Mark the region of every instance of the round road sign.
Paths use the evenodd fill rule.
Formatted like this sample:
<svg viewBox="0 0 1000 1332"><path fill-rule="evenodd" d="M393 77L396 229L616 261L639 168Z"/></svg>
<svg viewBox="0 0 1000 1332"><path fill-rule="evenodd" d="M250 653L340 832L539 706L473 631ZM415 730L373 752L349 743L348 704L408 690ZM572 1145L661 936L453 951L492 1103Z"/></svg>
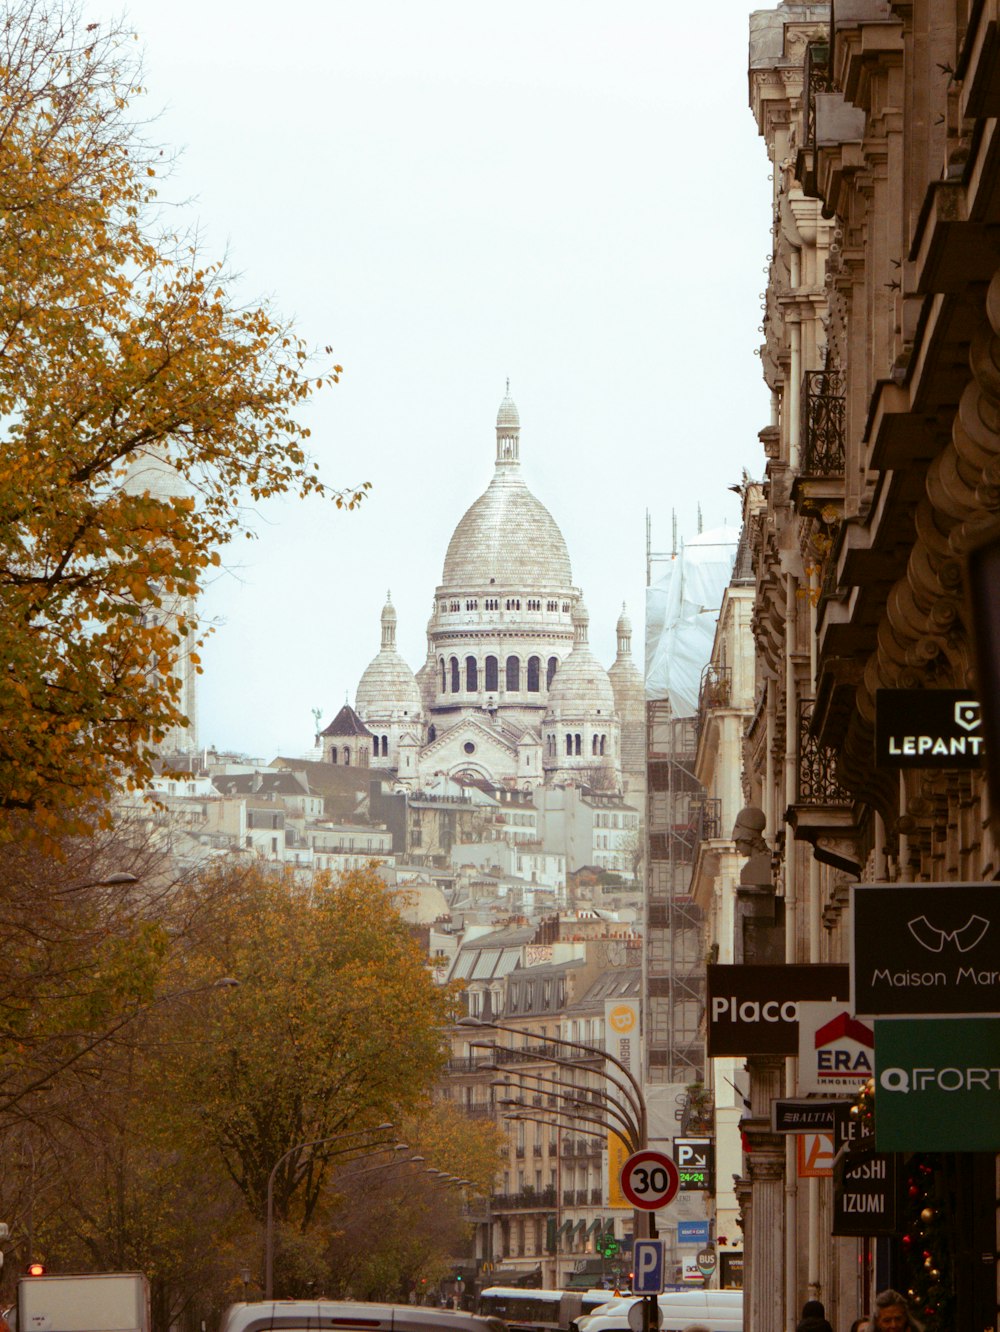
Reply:
<svg viewBox="0 0 1000 1332"><path fill-rule="evenodd" d="M669 1203L677 1194L679 1186L679 1174L675 1163L667 1156L655 1150L643 1150L632 1155L623 1163L620 1176L620 1184L622 1192L633 1207L645 1210L655 1210Z"/></svg>
<svg viewBox="0 0 1000 1332"><path fill-rule="evenodd" d="M650 1326L658 1332L663 1323L663 1313L655 1296L647 1298L639 1298L629 1307L627 1317L631 1332L643 1332L644 1326L644 1305L648 1303Z"/></svg>

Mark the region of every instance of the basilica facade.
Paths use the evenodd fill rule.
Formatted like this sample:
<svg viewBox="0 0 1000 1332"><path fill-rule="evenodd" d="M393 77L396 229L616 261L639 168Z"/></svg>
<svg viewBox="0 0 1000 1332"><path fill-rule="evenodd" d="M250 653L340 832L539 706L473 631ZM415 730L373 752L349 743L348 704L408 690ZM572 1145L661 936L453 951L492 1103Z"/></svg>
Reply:
<svg viewBox="0 0 1000 1332"><path fill-rule="evenodd" d="M427 632L427 657L415 674L396 649L396 610L389 599L381 614L381 647L358 683L355 712L370 737L370 765L391 769L401 784L417 790L439 775L476 778L521 788L574 783L608 791L627 790L643 780L644 686L631 657L631 626L623 609L618 625L618 657L609 671L596 659L588 643L588 614L579 588L574 585L568 549L555 520L527 487L520 466L520 416L508 390L497 414L495 470L489 486L461 518L449 542ZM327 761L350 761L350 746L338 742L344 719L319 737Z"/></svg>

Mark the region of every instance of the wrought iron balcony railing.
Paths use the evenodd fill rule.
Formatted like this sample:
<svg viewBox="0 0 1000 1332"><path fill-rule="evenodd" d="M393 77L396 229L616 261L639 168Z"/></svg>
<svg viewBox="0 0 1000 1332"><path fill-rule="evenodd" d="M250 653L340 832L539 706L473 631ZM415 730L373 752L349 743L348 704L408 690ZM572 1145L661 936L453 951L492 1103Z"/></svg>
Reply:
<svg viewBox="0 0 1000 1332"><path fill-rule="evenodd" d="M823 371L809 371L804 375L802 399L801 470L804 475L818 477L838 477L845 473L845 403L843 374L840 370L831 369Z"/></svg>
<svg viewBox="0 0 1000 1332"><path fill-rule="evenodd" d="M836 749L821 745L811 733L811 725L815 701L811 699L799 699L798 708L798 805L852 805L852 796L840 785L836 775Z"/></svg>

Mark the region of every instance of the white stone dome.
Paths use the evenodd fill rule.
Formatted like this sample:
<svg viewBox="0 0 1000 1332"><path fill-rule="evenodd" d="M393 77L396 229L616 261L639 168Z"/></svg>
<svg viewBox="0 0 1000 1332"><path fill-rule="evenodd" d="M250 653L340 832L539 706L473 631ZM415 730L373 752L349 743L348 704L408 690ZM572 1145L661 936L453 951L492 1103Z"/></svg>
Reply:
<svg viewBox="0 0 1000 1332"><path fill-rule="evenodd" d="M442 586L468 590L491 585L527 591L549 589L567 590L572 587L571 563L565 540L550 513L528 489L518 472L499 468L485 493L471 505L456 527L445 556Z"/></svg>
<svg viewBox="0 0 1000 1332"><path fill-rule="evenodd" d="M388 599L381 616L382 636L381 650L364 671L357 688L355 708L364 721L383 719L392 715L419 718L422 712L422 702L420 689L412 670L395 648L396 611Z"/></svg>
<svg viewBox="0 0 1000 1332"><path fill-rule="evenodd" d="M519 414L509 392L509 380L506 395L498 409L496 469L488 489L467 510L453 533L444 562L442 588L461 592L495 587L523 592L540 591L569 592L572 587L572 573L568 550L562 534L548 510L528 489L521 475L519 461Z"/></svg>
<svg viewBox="0 0 1000 1332"><path fill-rule="evenodd" d="M509 427L520 427L519 414L516 405L510 395L508 379L506 395L499 406L496 423L498 428Z"/></svg>
<svg viewBox="0 0 1000 1332"><path fill-rule="evenodd" d="M587 639L589 616L582 600L577 600L573 613L575 639L573 649L558 667L553 683L549 691L546 717L576 718L581 716L611 718L616 712L614 692L608 673L590 650Z"/></svg>

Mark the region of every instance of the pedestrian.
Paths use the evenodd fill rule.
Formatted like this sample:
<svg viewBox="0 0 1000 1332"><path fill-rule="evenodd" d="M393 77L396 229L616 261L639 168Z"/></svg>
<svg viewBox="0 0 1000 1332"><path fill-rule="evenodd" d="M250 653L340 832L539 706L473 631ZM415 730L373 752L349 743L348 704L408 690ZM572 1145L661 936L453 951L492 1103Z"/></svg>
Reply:
<svg viewBox="0 0 1000 1332"><path fill-rule="evenodd" d="M822 1302L811 1298L804 1303L802 1314L796 1328L796 1332L834 1332L825 1315L825 1308Z"/></svg>
<svg viewBox="0 0 1000 1332"><path fill-rule="evenodd" d="M893 1289L887 1289L876 1295L871 1320L867 1323L868 1332L923 1332L923 1325L913 1315L906 1297Z"/></svg>
<svg viewBox="0 0 1000 1332"><path fill-rule="evenodd" d="M867 1332L871 1320L866 1316L854 1320L850 1327L849 1332Z"/></svg>
<svg viewBox="0 0 1000 1332"><path fill-rule="evenodd" d="M712 1332L705 1324L695 1323L686 1326L683 1330L683 1332Z"/></svg>

